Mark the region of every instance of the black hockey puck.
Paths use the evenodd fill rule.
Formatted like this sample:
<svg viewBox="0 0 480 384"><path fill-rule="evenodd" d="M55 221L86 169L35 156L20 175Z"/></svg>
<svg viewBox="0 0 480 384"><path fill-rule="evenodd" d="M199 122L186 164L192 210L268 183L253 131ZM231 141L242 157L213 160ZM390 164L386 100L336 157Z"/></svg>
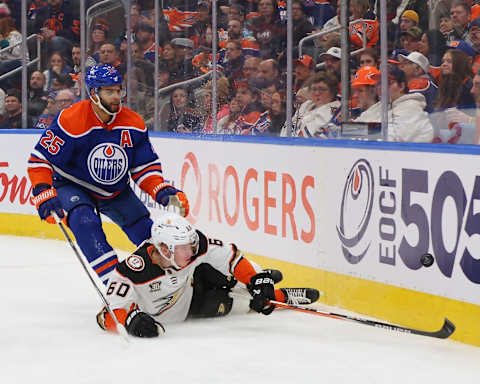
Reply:
<svg viewBox="0 0 480 384"><path fill-rule="evenodd" d="M426 253L422 255L420 259L422 265L426 267L430 267L434 263L434 259L433 255L429 253Z"/></svg>

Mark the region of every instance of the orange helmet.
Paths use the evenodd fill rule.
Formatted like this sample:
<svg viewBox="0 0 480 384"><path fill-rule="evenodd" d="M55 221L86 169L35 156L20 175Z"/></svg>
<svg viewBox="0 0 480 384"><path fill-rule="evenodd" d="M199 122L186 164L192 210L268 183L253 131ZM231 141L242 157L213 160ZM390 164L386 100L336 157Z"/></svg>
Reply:
<svg viewBox="0 0 480 384"><path fill-rule="evenodd" d="M364 66L359 68L355 74L354 79L351 85L354 87L359 86L367 85L372 86L376 84L378 80L380 75L380 71L376 67L372 66Z"/></svg>

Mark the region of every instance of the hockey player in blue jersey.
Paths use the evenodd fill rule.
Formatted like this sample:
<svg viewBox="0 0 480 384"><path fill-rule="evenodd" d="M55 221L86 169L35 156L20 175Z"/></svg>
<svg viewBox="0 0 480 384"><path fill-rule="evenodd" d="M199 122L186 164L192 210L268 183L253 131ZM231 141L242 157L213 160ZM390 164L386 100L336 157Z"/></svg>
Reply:
<svg viewBox="0 0 480 384"><path fill-rule="evenodd" d="M61 111L48 128L44 130L28 161L28 174L33 186L33 199L41 219L53 222L52 210L61 218L66 216L66 220L88 262L105 284L118 262L116 253L106 240L99 213L106 215L122 229L134 244L138 245L151 236L152 221L148 210L135 194L129 184L130 178L162 206L175 205L182 216L188 215L189 205L185 194L164 181L161 163L150 142L144 121L139 115L121 104L121 76L114 67L107 65L93 66L86 75L85 80L90 100L81 101Z"/></svg>

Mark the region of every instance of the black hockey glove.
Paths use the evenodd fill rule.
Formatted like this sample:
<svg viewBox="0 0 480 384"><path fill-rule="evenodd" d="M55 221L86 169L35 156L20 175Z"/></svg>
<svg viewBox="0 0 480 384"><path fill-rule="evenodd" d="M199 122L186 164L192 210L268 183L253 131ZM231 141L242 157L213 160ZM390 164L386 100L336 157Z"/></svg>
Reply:
<svg viewBox="0 0 480 384"><path fill-rule="evenodd" d="M154 320L151 316L144 312L139 311L138 309L134 309L127 316L125 324L128 334L139 337L144 337L148 338L162 336L165 332L164 326L158 322Z"/></svg>
<svg viewBox="0 0 480 384"><path fill-rule="evenodd" d="M257 312L267 315L272 313L275 307L274 305L269 305L267 301L275 299L274 288L274 282L270 272L262 272L255 275L251 278L250 283L247 287L249 291L252 296L252 301L251 299L249 307Z"/></svg>

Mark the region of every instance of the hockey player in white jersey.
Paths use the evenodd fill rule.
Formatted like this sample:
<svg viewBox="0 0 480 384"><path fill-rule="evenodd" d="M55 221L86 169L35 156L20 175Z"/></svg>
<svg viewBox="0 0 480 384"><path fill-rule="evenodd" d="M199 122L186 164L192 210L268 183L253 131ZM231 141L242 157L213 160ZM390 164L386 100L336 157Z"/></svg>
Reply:
<svg viewBox="0 0 480 384"><path fill-rule="evenodd" d="M273 300L289 303L309 304L318 300L319 292L312 288L287 288L275 289L273 285L282 279L280 272L275 270L262 270L259 266L245 258L234 244L225 244L221 240L208 238L182 217L174 213L168 213L153 222L151 239L145 241L137 250L118 265L112 275L107 288L106 297L118 321L124 325L129 334L140 337L155 337L164 334L163 324L183 321L188 317L207 317L224 316L230 312L234 300L229 294L232 288L239 282L244 284L251 296L249 307L254 311L268 315L275 309L268 301ZM115 321L105 308L97 316L97 321L101 328L116 333Z"/></svg>

